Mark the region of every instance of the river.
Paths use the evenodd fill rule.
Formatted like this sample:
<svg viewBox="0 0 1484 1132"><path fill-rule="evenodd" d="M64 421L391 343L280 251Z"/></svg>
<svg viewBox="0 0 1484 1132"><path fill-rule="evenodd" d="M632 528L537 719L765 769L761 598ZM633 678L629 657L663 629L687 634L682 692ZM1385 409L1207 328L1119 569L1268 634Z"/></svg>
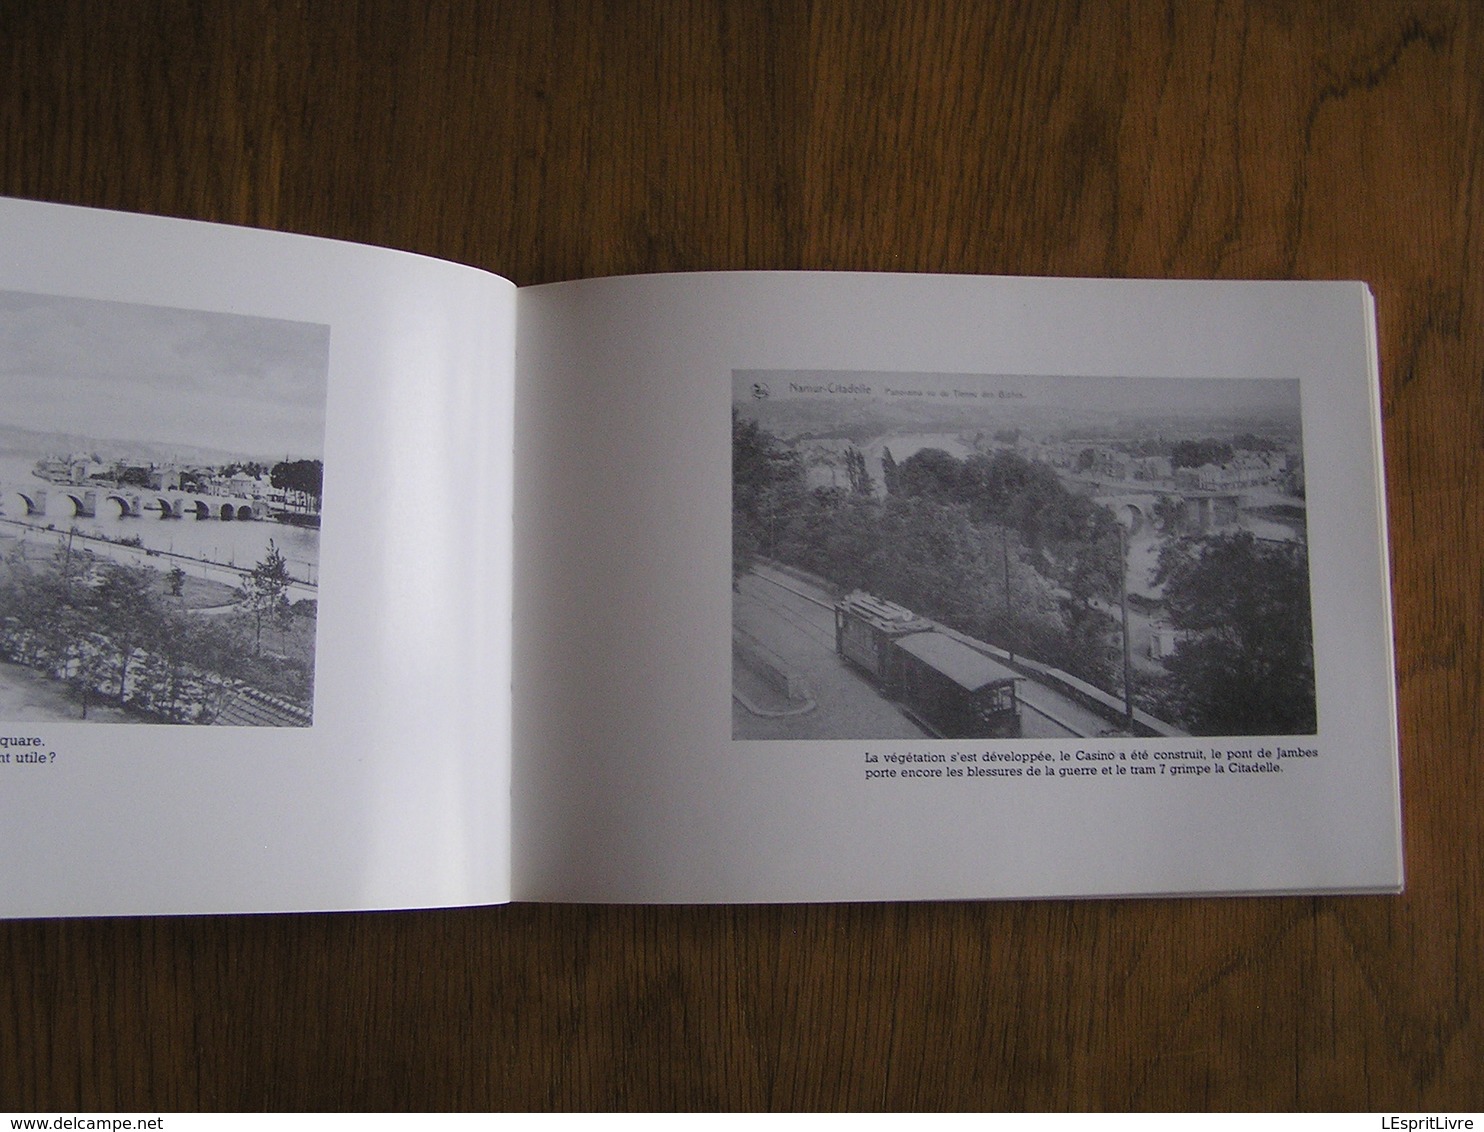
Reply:
<svg viewBox="0 0 1484 1132"><path fill-rule="evenodd" d="M286 561L291 575L301 583L318 584L319 530L272 521L199 519L192 516L166 519L144 490L144 514L136 517L119 516L117 507L100 499L95 517L74 516L72 502L64 495L62 485L49 484L31 474L35 459L0 456L0 518L42 529L49 526L62 533L73 527L83 535L113 541L136 537L146 549L188 560L241 570L248 569L264 559L271 539ZM20 486L49 489L45 516L27 515L24 499L15 491ZM165 568L177 562L175 558L149 559Z"/></svg>

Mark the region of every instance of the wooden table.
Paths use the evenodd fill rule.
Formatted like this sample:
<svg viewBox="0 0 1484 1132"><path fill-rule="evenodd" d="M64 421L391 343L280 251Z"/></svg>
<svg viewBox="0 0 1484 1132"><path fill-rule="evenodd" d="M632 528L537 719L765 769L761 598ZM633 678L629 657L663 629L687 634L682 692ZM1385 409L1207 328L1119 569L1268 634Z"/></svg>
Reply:
<svg viewBox="0 0 1484 1132"><path fill-rule="evenodd" d="M524 284L613 273L746 268L1369 280L1378 298L1396 607L1408 885L1404 897L705 908L514 907L440 912L0 923L0 1109L511 1108L1478 1108L1484 1096L1484 808L1480 737L1484 417L1484 9L1463 2L1331 3L774 3L230 4L9 2L0 13L0 193L383 243L482 266Z"/></svg>

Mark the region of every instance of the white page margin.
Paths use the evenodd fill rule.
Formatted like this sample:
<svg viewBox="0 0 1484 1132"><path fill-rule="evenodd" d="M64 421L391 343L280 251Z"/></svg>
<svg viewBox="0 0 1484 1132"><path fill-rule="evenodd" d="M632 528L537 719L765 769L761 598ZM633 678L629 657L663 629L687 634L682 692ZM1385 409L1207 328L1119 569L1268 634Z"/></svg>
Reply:
<svg viewBox="0 0 1484 1132"><path fill-rule="evenodd" d="M523 483L517 521L516 897L520 899L653 901L837 900L1274 891L1393 891L1401 883L1390 627L1372 440L1375 414L1367 295L1362 285L1203 284L759 273L606 279L524 290L520 295L517 475ZM864 744L733 742L730 737L730 373L756 369L1136 376L1297 378L1302 382L1320 726L1326 766L1224 798L1179 782L1159 794L1122 785L1096 796L1031 796L1022 785L978 795L940 783L873 793L851 778Z"/></svg>
<svg viewBox="0 0 1484 1132"><path fill-rule="evenodd" d="M278 233L0 200L3 288L324 323L331 327L315 715L310 729L8 724L11 732L41 732L59 753L54 767L0 777L0 827L11 866L0 884L0 913L11 916L277 911L488 903L508 899L508 678L511 364L514 286L494 276L419 256Z"/></svg>

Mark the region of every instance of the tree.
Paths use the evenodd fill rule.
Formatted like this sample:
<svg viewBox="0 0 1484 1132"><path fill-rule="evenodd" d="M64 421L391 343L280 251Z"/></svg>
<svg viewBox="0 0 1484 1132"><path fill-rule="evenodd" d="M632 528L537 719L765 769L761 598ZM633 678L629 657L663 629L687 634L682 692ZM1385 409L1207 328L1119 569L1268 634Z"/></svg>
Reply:
<svg viewBox="0 0 1484 1132"><path fill-rule="evenodd" d="M750 569L755 555L760 552L774 554L783 528L804 494L805 472L797 453L783 447L775 437L756 422L743 418L734 408L732 417L733 433L733 581Z"/></svg>
<svg viewBox="0 0 1484 1132"><path fill-rule="evenodd" d="M287 565L274 540L270 539L266 556L245 577L238 590L239 602L254 618L255 642L254 656L261 656L261 635L265 620L280 627L286 626L291 615L291 608L286 595L292 580Z"/></svg>
<svg viewBox="0 0 1484 1132"><path fill-rule="evenodd" d="M70 662L75 655L76 643L88 629L86 610L82 608L85 588L77 576L79 559L71 553L70 544L58 548L50 558L35 569L27 567L17 576L12 609L18 625L16 656L21 662L54 676L65 676Z"/></svg>
<svg viewBox="0 0 1484 1132"><path fill-rule="evenodd" d="M156 596L156 578L152 569L110 562L102 565L89 605L96 628L95 645L107 659L106 671L111 683L116 679L118 704L124 706L129 688L128 680L131 666L142 649L146 654L153 634L161 619L161 613Z"/></svg>
<svg viewBox="0 0 1484 1132"><path fill-rule="evenodd" d="M1172 538L1184 534L1188 524L1184 500L1180 496L1161 494L1156 501L1153 510L1153 516L1157 529L1167 537Z"/></svg>
<svg viewBox="0 0 1484 1132"><path fill-rule="evenodd" d="M898 466L888 447L883 448L882 461L882 473L884 490L889 495L897 494L899 490L898 473Z"/></svg>
<svg viewBox="0 0 1484 1132"><path fill-rule="evenodd" d="M1195 468L1210 464L1221 465L1231 460L1235 454L1231 445L1213 438L1204 438L1200 440L1183 440L1176 443L1171 452L1171 463L1173 468Z"/></svg>
<svg viewBox="0 0 1484 1132"><path fill-rule="evenodd" d="M1302 545L1259 542L1249 531L1171 542L1161 552L1156 581L1163 583L1171 623L1188 634L1167 662L1174 708L1195 734L1313 734L1317 728L1307 553Z"/></svg>
<svg viewBox="0 0 1484 1132"><path fill-rule="evenodd" d="M244 660L234 633L218 618L194 618L187 622L188 636L186 651L189 663L195 674L188 702L179 709L187 719L209 724L215 719L235 681L241 676Z"/></svg>
<svg viewBox="0 0 1484 1132"><path fill-rule="evenodd" d="M281 490L298 492L312 501L313 510L319 511L322 501L323 467L322 460L301 460L281 461L274 465L270 472L270 482L272 486Z"/></svg>
<svg viewBox="0 0 1484 1132"><path fill-rule="evenodd" d="M867 467L865 456L857 447L851 446L846 451L846 462L851 492L863 496L874 496L874 483Z"/></svg>
<svg viewBox="0 0 1484 1132"><path fill-rule="evenodd" d="M134 674L134 703L158 717L175 722L188 721L182 712L180 698L186 674L187 660L192 650L193 618L188 614L162 606L156 611L159 619L151 636L150 647Z"/></svg>
<svg viewBox="0 0 1484 1132"><path fill-rule="evenodd" d="M1274 440L1248 432L1233 438L1232 444L1235 449L1263 453L1271 453L1279 450L1280 446Z"/></svg>
<svg viewBox="0 0 1484 1132"><path fill-rule="evenodd" d="M896 475L901 494L949 500L959 498L958 484L963 462L946 451L936 448L922 448L898 464Z"/></svg>
<svg viewBox="0 0 1484 1132"><path fill-rule="evenodd" d="M783 488L802 489L804 482L804 469L797 453L784 447L774 436L755 421L743 418L733 409L733 507L751 517L756 517L760 500L769 490Z"/></svg>
<svg viewBox="0 0 1484 1132"><path fill-rule="evenodd" d="M1062 668L1094 685L1111 691L1115 689L1115 668L1119 647L1119 623L1115 618L1087 601L1063 598L1060 603L1063 625L1062 639L1052 644L1061 648L1055 662Z"/></svg>

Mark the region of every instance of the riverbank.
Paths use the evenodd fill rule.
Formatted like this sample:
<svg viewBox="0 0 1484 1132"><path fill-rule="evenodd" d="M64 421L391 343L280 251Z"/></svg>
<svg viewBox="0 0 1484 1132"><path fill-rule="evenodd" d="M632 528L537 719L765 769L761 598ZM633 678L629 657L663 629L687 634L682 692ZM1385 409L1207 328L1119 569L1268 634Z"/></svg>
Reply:
<svg viewBox="0 0 1484 1132"><path fill-rule="evenodd" d="M0 518L0 550L13 543L33 545L49 556L55 548L67 545L70 540L74 548L127 565L147 567L163 574L177 567L190 579L220 587L222 591L234 592L251 569L224 565L182 554L119 543L95 535L39 526L13 519ZM289 601L318 600L318 586L295 580L286 587ZM209 604L220 605L233 599L226 596Z"/></svg>
<svg viewBox="0 0 1484 1132"><path fill-rule="evenodd" d="M0 580L7 575L7 562L17 560L27 563L38 563L55 555L57 546L66 543L65 533L60 540L36 537L35 529L21 524L0 522ZM191 611L213 609L234 606L240 598L237 584L210 578L185 571L178 600L180 608ZM95 558L101 539L74 539L74 550L80 564ZM162 593L165 583L163 575L168 574L169 567L157 564L157 560L147 557L145 561L162 574ZM105 552L100 556L115 560L123 560ZM43 535L51 536L58 532L42 531ZM121 547L124 552L135 548ZM113 544L102 543L104 548Z"/></svg>

